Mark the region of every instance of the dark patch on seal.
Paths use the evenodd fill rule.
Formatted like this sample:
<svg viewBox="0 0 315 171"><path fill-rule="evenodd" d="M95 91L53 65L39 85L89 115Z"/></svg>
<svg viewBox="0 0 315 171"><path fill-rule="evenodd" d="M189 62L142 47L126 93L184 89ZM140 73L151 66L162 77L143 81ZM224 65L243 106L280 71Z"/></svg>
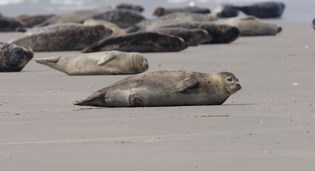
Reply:
<svg viewBox="0 0 315 171"><path fill-rule="evenodd" d="M3 32L14 31L18 28L20 27L24 27L24 24L21 22L13 18L11 18L3 16L0 13L0 31Z"/></svg>
<svg viewBox="0 0 315 171"><path fill-rule="evenodd" d="M243 12L248 15L254 16L258 18L280 18L285 8L285 4L281 2L275 2L271 1L269 2L264 2L256 3L251 5L239 6L235 6L235 7Z"/></svg>
<svg viewBox="0 0 315 171"><path fill-rule="evenodd" d="M211 12L210 9L206 8L198 7L194 6L196 7L191 7L175 8L168 8L158 7L154 10L153 15L158 16L162 16L168 14L180 12L194 13L203 14L209 14Z"/></svg>
<svg viewBox="0 0 315 171"><path fill-rule="evenodd" d="M129 103L131 107L143 107L145 106L144 101L144 99L140 96L137 94L132 94L134 95L130 95L129 98Z"/></svg>
<svg viewBox="0 0 315 171"><path fill-rule="evenodd" d="M141 6L139 5L124 3L122 3L115 6L116 9L126 9L135 11L139 12L143 12L144 10L145 9Z"/></svg>

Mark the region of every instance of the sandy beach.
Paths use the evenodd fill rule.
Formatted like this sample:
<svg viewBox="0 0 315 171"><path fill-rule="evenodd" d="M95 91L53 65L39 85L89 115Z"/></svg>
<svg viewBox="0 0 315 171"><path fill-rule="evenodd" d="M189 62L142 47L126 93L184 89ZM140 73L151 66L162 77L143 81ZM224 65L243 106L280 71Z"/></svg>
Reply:
<svg viewBox="0 0 315 171"><path fill-rule="evenodd" d="M9 171L21 170L26 171L36 170L55 171L115 170L160 171L222 170L245 171L295 171L299 170L308 171L315 170L315 148L315 32L309 23L298 23L279 20L268 20L283 26L282 32L276 36L252 37L241 37L231 44L211 45L203 45L192 47L177 53L146 53L150 66L149 71L176 69L212 73L223 71L233 72L239 79L243 90L230 97L222 106L196 106L140 108L102 108L73 106L72 100L86 97L95 91L128 76L70 76L32 61L19 73L0 73L0 170ZM34 58L39 58L79 52L52 52L50 53L35 53ZM21 35L20 33L0 33L0 41L7 41Z"/></svg>

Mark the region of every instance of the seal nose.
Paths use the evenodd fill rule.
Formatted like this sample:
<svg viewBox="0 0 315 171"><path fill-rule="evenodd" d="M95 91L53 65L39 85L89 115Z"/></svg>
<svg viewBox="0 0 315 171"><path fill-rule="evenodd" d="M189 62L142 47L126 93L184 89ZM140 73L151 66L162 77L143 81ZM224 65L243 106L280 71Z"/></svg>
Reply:
<svg viewBox="0 0 315 171"><path fill-rule="evenodd" d="M282 31L282 27L278 25L278 28L277 33L280 33Z"/></svg>
<svg viewBox="0 0 315 171"><path fill-rule="evenodd" d="M236 85L239 90L242 88L240 84L238 82Z"/></svg>

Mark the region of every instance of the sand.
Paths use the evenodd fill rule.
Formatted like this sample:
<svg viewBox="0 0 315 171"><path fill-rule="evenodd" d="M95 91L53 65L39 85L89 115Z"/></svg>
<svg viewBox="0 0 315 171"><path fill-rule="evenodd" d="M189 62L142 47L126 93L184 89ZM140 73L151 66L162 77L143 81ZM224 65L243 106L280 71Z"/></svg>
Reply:
<svg viewBox="0 0 315 171"><path fill-rule="evenodd" d="M239 78L243 89L231 97L221 106L200 106L141 108L102 108L73 106L72 100L86 97L95 91L128 76L70 76L32 61L20 73L0 73L0 170L11 171L15 170L32 171L36 170L55 171L84 171L89 170L98 171L105 170L170 171L179 170L183 171L200 170L267 171L278 170L294 171L299 170L310 171L315 168L315 68L315 32L309 24L284 22L277 20L270 20L283 25L283 32L276 36L254 37L242 37L230 44L214 45L203 45L189 48L179 53L147 53L151 71L167 69L177 69L213 73L221 71L231 71ZM51 53L35 53L35 58L45 57L79 52L53 52ZM0 33L0 41L6 41L21 34L15 33Z"/></svg>

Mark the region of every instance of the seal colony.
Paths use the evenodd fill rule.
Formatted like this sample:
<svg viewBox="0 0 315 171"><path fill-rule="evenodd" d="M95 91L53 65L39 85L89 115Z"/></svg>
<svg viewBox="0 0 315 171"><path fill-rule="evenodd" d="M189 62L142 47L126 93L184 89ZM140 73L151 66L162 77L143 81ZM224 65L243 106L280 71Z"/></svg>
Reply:
<svg viewBox="0 0 315 171"><path fill-rule="evenodd" d="M233 94L240 90L242 88L234 74L227 72L222 72L214 74L201 73L197 72L191 72L179 70L175 70L173 71L158 71L141 74L129 77L117 82L112 85L97 91L85 99L73 101L74 105L87 106L110 107L143 107L166 106L204 105L221 105Z"/></svg>

